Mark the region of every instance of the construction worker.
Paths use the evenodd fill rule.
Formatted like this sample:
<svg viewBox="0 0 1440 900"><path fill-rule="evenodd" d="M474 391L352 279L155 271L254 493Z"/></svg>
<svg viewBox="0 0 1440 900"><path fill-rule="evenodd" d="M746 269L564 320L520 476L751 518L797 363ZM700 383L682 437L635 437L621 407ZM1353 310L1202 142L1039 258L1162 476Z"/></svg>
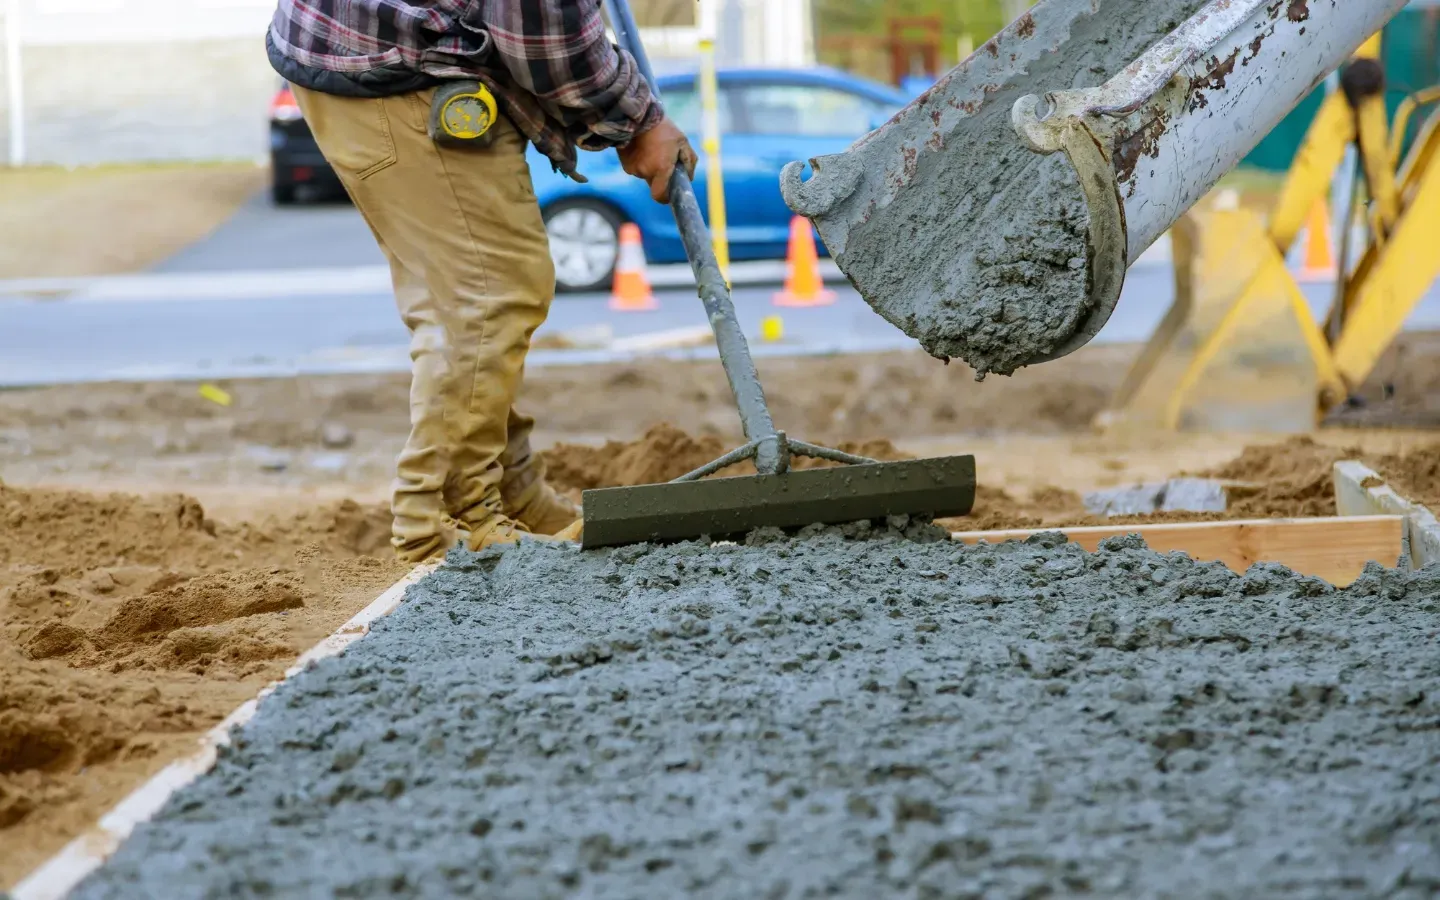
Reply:
<svg viewBox="0 0 1440 900"><path fill-rule="evenodd" d="M531 536L576 536L580 509L546 484L542 462L529 447L533 421L514 408L532 333L546 318L556 282L547 239L524 153L531 141L559 171L576 178L577 149L617 148L625 171L648 182L654 199L668 203L668 181L678 162L693 176L696 156L683 134L665 115L631 56L608 42L597 0L281 0L266 42L272 65L288 82L321 150L338 175L389 261L399 311L412 336L411 433L397 461L392 542L400 558L415 563L446 552L459 541L475 550ZM430 124L436 90L462 81L479 82L494 96L500 115L477 147L432 140Z"/></svg>

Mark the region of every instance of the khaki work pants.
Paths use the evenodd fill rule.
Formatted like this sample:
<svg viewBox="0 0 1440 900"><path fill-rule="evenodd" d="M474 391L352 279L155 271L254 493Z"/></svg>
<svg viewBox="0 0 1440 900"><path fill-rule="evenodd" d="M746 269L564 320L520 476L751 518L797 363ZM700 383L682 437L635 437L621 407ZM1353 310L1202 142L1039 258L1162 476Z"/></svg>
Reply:
<svg viewBox="0 0 1440 900"><path fill-rule="evenodd" d="M494 126L495 140L486 149L437 146L426 130L433 90L376 99L344 98L296 88L295 96L325 158L332 165L389 261L399 312L412 337L411 432L398 461L393 497L393 543L400 558L417 561L448 548L455 538L455 522L471 530L501 513L543 475L528 443L534 421L513 409L533 331L545 320L554 291L554 270L525 155L525 140L504 116Z"/></svg>

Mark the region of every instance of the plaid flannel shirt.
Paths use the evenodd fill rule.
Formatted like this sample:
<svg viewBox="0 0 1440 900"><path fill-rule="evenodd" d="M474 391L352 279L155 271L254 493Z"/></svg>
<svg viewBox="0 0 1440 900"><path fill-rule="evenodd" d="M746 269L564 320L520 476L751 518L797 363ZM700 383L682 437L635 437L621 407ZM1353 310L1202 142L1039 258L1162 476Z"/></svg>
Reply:
<svg viewBox="0 0 1440 900"><path fill-rule="evenodd" d="M610 43L600 13L600 0L281 0L269 34L275 51L299 66L357 78L379 70L403 69L438 79L477 79L490 87L515 125L562 171L574 175L577 147L593 151L622 145L658 122L663 114L632 56Z"/></svg>

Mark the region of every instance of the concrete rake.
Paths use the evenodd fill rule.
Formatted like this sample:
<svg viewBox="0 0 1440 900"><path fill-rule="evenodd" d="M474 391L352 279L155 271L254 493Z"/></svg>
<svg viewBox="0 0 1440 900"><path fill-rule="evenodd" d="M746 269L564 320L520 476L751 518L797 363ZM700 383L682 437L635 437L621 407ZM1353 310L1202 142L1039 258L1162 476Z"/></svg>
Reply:
<svg viewBox="0 0 1440 900"><path fill-rule="evenodd" d="M975 496L975 461L970 455L884 463L790 438L774 426L745 336L741 330L689 177L678 167L670 181L671 204L738 408L747 444L671 483L585 491L583 498L585 524L582 543L585 548L712 537L716 540L768 526L786 528L818 524L836 524L898 516L958 516L970 513ZM627 0L605 0L619 43L633 55L658 97L655 78ZM725 468L750 459L759 473L753 476L707 478ZM808 457L843 464L837 467L791 470L794 457Z"/></svg>

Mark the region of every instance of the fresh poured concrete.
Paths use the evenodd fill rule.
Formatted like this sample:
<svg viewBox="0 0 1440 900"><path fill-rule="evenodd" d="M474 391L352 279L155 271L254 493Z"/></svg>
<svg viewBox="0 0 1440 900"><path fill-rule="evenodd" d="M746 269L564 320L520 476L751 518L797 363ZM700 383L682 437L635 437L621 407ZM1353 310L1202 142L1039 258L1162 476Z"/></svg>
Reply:
<svg viewBox="0 0 1440 900"><path fill-rule="evenodd" d="M754 535L746 546L640 546L600 552L537 544L477 555L458 551L363 641L277 692L209 775L181 793L76 892L78 898L281 896L690 897L1034 897L1039 896L1432 897L1440 884L1440 569L1410 575L1373 568L1343 592L1270 565L1237 577L1221 566L1148 551L1134 538L1112 540L1093 555L1046 534L1025 543L965 548L920 525L905 536L816 530L801 540Z"/></svg>
<svg viewBox="0 0 1440 900"><path fill-rule="evenodd" d="M827 210L856 193L835 215L846 223L828 226L845 234L836 259L870 306L937 358L963 358L981 379L989 372L1008 375L1063 346L1092 313L1090 214L1075 170L1065 154L1042 155L1032 151L1016 133L1010 119L1015 102L1028 95L1099 86L1115 76L1206 4L1206 0L1094 0L1085 4L1049 0L1037 5L1003 35L986 45L887 127L873 133L828 165L839 177L829 177L822 157L814 179L792 192L813 208ZM869 179L869 187L855 193L854 182ZM867 171L844 177L855 166Z"/></svg>

